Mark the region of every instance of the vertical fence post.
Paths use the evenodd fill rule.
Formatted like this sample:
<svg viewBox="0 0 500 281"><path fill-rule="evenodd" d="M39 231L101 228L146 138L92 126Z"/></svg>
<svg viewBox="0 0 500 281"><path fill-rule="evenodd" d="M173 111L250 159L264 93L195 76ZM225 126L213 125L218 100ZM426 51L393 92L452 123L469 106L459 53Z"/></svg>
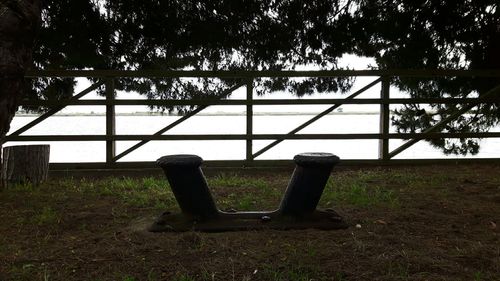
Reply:
<svg viewBox="0 0 500 281"><path fill-rule="evenodd" d="M253 78L249 78L246 85L246 98L247 102L246 111L246 161L249 162L253 161L253 105Z"/></svg>
<svg viewBox="0 0 500 281"><path fill-rule="evenodd" d="M114 161L113 158L115 157L116 153L115 140L111 139L115 134L115 107L114 103L115 97L115 87L113 78L107 79L105 84L106 100L106 165L109 166L113 165Z"/></svg>
<svg viewBox="0 0 500 281"><path fill-rule="evenodd" d="M379 124L380 128L380 132L383 136L379 140L379 160L390 160L389 153L389 140L387 136L389 132L390 124L390 110L389 106L390 92L390 80L388 76L384 76L381 83L381 98L382 102L380 105L380 119Z"/></svg>

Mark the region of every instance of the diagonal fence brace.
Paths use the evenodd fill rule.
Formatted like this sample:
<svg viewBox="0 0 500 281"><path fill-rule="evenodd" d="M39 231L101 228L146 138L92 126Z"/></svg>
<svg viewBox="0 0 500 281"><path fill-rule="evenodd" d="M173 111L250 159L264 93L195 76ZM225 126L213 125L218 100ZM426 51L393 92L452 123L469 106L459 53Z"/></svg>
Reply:
<svg viewBox="0 0 500 281"><path fill-rule="evenodd" d="M197 108L168 125L162 129L153 134L153 136L159 136L175 127L208 107L210 105L201 105L197 107ZM142 140L119 154L112 159L114 163L115 162L141 147L151 140ZM243 83L237 83L237 84L224 91L221 95L225 95L230 93L243 86Z"/></svg>
<svg viewBox="0 0 500 281"><path fill-rule="evenodd" d="M287 136L288 137L294 135L301 130L305 128L321 118L326 115L343 105L342 102L335 104L299 126L287 133L285 137L281 137L272 142L255 153L250 157L253 159L261 155L285 140ZM361 94L383 80L382 78L377 78L377 79L366 85L352 94L345 98L344 101L348 101L354 99Z"/></svg>
<svg viewBox="0 0 500 281"><path fill-rule="evenodd" d="M191 230L212 232L266 229L299 229L312 228L328 230L348 228L347 224L333 209L317 210L316 208L333 167L339 162L339 157L329 153L302 153L294 157L296 167L278 209L273 211L237 212L225 212L218 210L210 192L207 182L201 169L202 158L195 155L171 155L162 157L156 161L164 171L168 181L181 210L179 214L164 212L148 229L153 232L180 231L187 231Z"/></svg>

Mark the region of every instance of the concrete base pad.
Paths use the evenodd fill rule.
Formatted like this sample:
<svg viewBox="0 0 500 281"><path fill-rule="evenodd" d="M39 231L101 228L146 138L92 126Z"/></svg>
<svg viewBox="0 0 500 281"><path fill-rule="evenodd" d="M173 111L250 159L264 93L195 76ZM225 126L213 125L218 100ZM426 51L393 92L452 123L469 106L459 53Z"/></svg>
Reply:
<svg viewBox="0 0 500 281"><path fill-rule="evenodd" d="M276 211L268 212L220 212L216 217L201 219L191 218L183 214L173 214L169 212L164 213L149 227L149 231L154 232L171 232L194 231L212 232L235 231L270 229L278 229L282 230L295 229L306 229L311 228L325 230L343 229L348 228L348 225L334 210L328 209L323 211L317 210L310 214L301 217L285 216Z"/></svg>

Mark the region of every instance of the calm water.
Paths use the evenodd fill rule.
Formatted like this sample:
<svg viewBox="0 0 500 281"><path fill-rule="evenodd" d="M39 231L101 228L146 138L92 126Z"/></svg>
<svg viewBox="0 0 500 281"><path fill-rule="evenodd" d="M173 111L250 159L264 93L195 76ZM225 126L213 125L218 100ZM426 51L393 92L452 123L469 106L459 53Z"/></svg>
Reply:
<svg viewBox="0 0 500 281"><path fill-rule="evenodd" d="M236 160L245 158L245 141L152 141L120 160L122 161L152 161L164 155L186 153L199 155L206 160ZM334 153L343 159L377 159L378 140L287 140L262 155L256 159L291 159L296 153L317 151ZM105 116L53 116L28 131L24 135L72 135L83 134L94 135L105 134ZM322 118L299 133L378 133L378 114L332 114ZM208 116L194 116L165 134L245 134L246 116ZM51 145L51 162L98 162L105 161L105 142L43 142ZM154 133L181 117L173 116L116 116L116 134L130 135ZM286 133L314 116L312 115L274 115L272 116L254 116L254 133L259 134L265 133L272 134ZM421 141L396 157L396 159L405 159L446 158L438 151L425 142ZM500 139L490 138L481 140L481 152L477 155L467 157L490 158L499 157ZM29 116L18 116L13 119L11 132L36 118ZM136 143L136 141L119 141L117 145L117 154ZM254 152L268 144L271 140L254 140ZM390 149L398 147L403 141L398 140L390 140ZM26 143L12 142L5 145L26 144ZM449 158L460 158L455 155ZM500 131L498 127L493 131Z"/></svg>

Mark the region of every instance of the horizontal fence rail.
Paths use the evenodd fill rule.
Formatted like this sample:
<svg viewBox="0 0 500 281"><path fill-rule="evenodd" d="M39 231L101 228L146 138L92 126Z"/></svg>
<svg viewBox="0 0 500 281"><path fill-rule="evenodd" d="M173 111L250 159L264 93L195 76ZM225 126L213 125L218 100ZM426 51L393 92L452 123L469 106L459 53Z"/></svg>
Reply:
<svg viewBox="0 0 500 281"><path fill-rule="evenodd" d="M134 99L107 101L108 100L78 100L68 101L65 105L95 106L102 105L129 106L134 105L157 106L197 105L317 105L342 103L343 105L348 104L355 104L359 105L370 104L427 104L431 103L450 104L459 104L477 102L477 98L416 98L412 99L408 98L392 98L388 100L372 98L365 98L356 100L334 99L275 99L255 100L251 101L238 99L230 100L199 100L195 99L191 100L150 100ZM50 101L43 100L39 101L24 101L21 105L28 106L55 106L60 105L61 101ZM500 98L494 97L482 99L479 103L486 103L499 102Z"/></svg>
<svg viewBox="0 0 500 281"><path fill-rule="evenodd" d="M91 77L95 78L124 77L164 78L166 77L171 78L239 78L274 77L337 77L360 76L387 76L410 77L500 77L500 69L486 70L454 70L444 69L422 70L394 69L396 70L340 70L306 71L274 71L270 70L266 71L212 71L190 70L141 70L137 71L115 70L36 70L27 72L26 77L30 78L41 77Z"/></svg>
<svg viewBox="0 0 500 281"><path fill-rule="evenodd" d="M283 134L256 134L249 136L245 134L198 134L194 135L190 134L160 135L115 135L111 136L101 135L39 135L17 136L8 137L7 141L21 141L25 142L30 141L131 141L144 140L148 141L157 140L274 140L280 138L284 138L288 140L340 140L371 139L407 139L412 138L421 140L426 139L451 138L493 138L500 137L500 132L485 132L481 133L430 133L426 134L418 133L397 133L385 134L369 133L363 134L359 133L337 134L295 134L291 135Z"/></svg>
<svg viewBox="0 0 500 281"><path fill-rule="evenodd" d="M444 133L438 132L442 127L481 104L500 103L500 85L476 98L390 98L390 78L395 77L436 78L445 77L500 77L500 70L352 70L322 71L128 71L106 70L52 70L50 71L31 71L27 73L26 78L49 77L81 77L94 78L97 82L69 99L54 101L23 101L22 106L41 106L50 108L47 112L7 136L3 142L44 142L101 141L106 143L106 163L51 163L56 169L75 168L109 168L154 167L153 162L125 162L119 160L151 141L171 140L169 141L234 140L246 141L245 160L225 161L209 161L208 165L221 166L243 165L250 166L282 165L291 161L273 160L261 160L255 159L285 140L378 140L378 160L365 159L346 161L353 164L424 163L433 163L428 159L392 159L397 155L421 140L445 138L500 138L500 132L460 133ZM239 78L241 82L227 89L225 95L241 88L246 88L246 99L228 99L157 100L129 99L116 99L115 79L126 77L149 78L202 78L206 77L225 78ZM253 99L254 79L266 77L350 77L374 76L374 80L345 98L341 99ZM69 105L90 106L106 106L106 135L20 135ZM155 133L148 135L116 135L115 107L131 105L156 106L195 106L190 112ZM379 133L327 134L299 134L298 132L342 106L351 105L374 104L380 106L379 119ZM244 134L164 134L208 107L215 105L240 105L246 107L245 123L246 129ZM253 107L260 105L331 105L331 106L285 134L255 134L253 128ZM451 104L462 105L459 109L430 128L420 133L390 133L390 105L399 104ZM381 85L380 98L356 98L361 94L376 85ZM95 99L81 100L85 95L103 86L105 90L105 99ZM117 154L116 149L116 141L140 141ZM254 140L275 140L256 152L253 148ZM403 145L389 152L389 143L391 139L407 140ZM495 161L500 159L482 159L486 161ZM434 159L436 163L443 160Z"/></svg>

